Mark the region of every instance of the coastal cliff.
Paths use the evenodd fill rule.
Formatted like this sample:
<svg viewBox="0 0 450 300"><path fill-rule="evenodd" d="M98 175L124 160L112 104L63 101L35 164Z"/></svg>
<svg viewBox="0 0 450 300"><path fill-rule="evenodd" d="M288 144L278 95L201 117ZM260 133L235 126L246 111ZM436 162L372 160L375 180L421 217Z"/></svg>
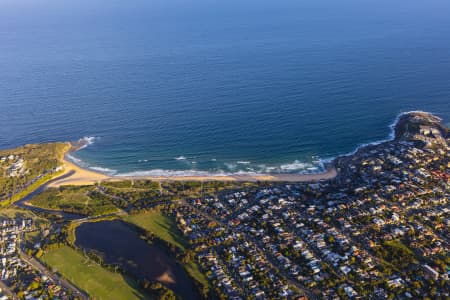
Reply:
<svg viewBox="0 0 450 300"><path fill-rule="evenodd" d="M414 148L423 149L427 149L434 153L434 148L439 153L444 153L450 143L450 130L442 122L440 118L430 113L426 112L415 111L401 114L392 126L393 136L390 140L370 144L360 147L354 152L348 155L337 157L332 164L336 167L338 174L338 180L347 180L354 171L361 168L356 166L363 164L369 164L373 163L372 158L374 158L376 153L390 151L397 152Z"/></svg>
<svg viewBox="0 0 450 300"><path fill-rule="evenodd" d="M450 137L450 133L448 128L442 124L442 120L438 117L430 113L424 112L409 112L401 115L395 125L395 140L406 140L415 141L419 140L423 141L427 140L437 140L446 139Z"/></svg>

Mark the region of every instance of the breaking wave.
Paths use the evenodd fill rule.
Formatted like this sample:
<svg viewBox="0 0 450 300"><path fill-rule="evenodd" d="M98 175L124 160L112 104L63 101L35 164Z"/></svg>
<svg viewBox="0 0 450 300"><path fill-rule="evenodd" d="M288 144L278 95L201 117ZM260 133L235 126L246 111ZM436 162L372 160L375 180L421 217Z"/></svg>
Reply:
<svg viewBox="0 0 450 300"><path fill-rule="evenodd" d="M97 172L112 176L116 174L117 174L117 170L111 169L109 168L92 165L80 159L69 153L66 156L67 159L75 164L80 167L91 170ZM98 137L90 136L86 136L77 141L81 146L76 150L78 151L84 149L93 144Z"/></svg>
<svg viewBox="0 0 450 300"><path fill-rule="evenodd" d="M93 166L89 166L88 168L94 171L95 171L109 175L115 175L117 174L117 170L109 169L109 168Z"/></svg>
<svg viewBox="0 0 450 300"><path fill-rule="evenodd" d="M326 161L318 160L311 162L302 162L298 160L293 161L295 162L278 165L253 164L249 163L244 164L237 162L233 163L225 162L222 164L223 168L218 168L210 170L171 170L163 169L141 170L119 173L114 175L118 177L135 177L156 176L168 177L211 176L222 176L245 175L281 174L310 174L320 172L325 170Z"/></svg>
<svg viewBox="0 0 450 300"><path fill-rule="evenodd" d="M81 167L86 167L87 169L87 164L83 161L82 160L77 158L70 154L68 154L67 153L66 158L77 165Z"/></svg>
<svg viewBox="0 0 450 300"><path fill-rule="evenodd" d="M88 169L93 171L102 173L110 176L118 174L117 170L112 169L104 167L94 166L70 154L69 154L65 156L67 157L66 158L73 163L82 168Z"/></svg>
<svg viewBox="0 0 450 300"><path fill-rule="evenodd" d="M337 157L321 158L314 156L306 160L295 160L291 162L278 164L258 164L245 160L238 160L233 162L225 161L221 161L215 158L203 160L189 161L192 165L201 165L209 162L212 166L203 168L211 170L175 170L159 168L148 170L139 170L126 172L122 172L104 167L93 166L71 155L67 155L69 159L81 167L106 174L120 177L139 176L198 176L222 176L245 175L278 174L311 174L323 172ZM390 131L387 138L368 143L359 144L351 153L336 156L338 157L353 155L362 148L367 146L376 145L393 140L395 137L395 126L403 115L420 111L409 111L400 113L396 116L394 120L389 126ZM83 137L80 141L84 145L79 149L83 149L95 142L96 137ZM187 161L188 157L183 156L173 158L177 161ZM139 163L146 162L149 160L139 160Z"/></svg>
<svg viewBox="0 0 450 300"><path fill-rule="evenodd" d="M98 137L91 136L87 136L82 138L77 142L81 144L80 148L77 150L81 150L84 149L90 145L92 145Z"/></svg>
<svg viewBox="0 0 450 300"><path fill-rule="evenodd" d="M210 175L219 176L228 176L234 173L216 172L203 171L189 170L171 170L155 169L153 170L128 172L116 174L117 177L139 177L152 176L175 177L182 176L186 177L191 176L212 176Z"/></svg>
<svg viewBox="0 0 450 300"><path fill-rule="evenodd" d="M368 146L374 146L379 145L383 143L391 141L395 139L395 128L401 117L407 114L414 113L426 113L426 112L418 110L414 110L412 111L408 111L402 112L398 114L397 115L392 123L390 123L388 127L389 127L390 131L388 137L384 139L379 140L367 143L362 143L358 144L356 148L352 151L348 153L336 156L338 157L349 156L356 154L360 149L361 149ZM431 114L435 115L435 112ZM336 157L332 159L334 160Z"/></svg>

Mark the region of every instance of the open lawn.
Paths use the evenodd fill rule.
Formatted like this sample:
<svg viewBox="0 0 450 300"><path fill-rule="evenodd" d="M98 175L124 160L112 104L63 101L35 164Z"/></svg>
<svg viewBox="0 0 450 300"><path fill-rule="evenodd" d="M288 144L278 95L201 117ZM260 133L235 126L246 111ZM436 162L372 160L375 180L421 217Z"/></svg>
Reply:
<svg viewBox="0 0 450 300"><path fill-rule="evenodd" d="M83 255L68 246L52 250L44 254L41 258L51 269L55 269L67 279L80 288L85 291L94 299L149 299L149 297L143 294L139 289L136 283L120 274L109 271L97 264L91 261L86 259Z"/></svg>
<svg viewBox="0 0 450 300"><path fill-rule="evenodd" d="M188 244L177 227L173 219L163 214L157 210L152 211L140 214L126 216L123 220L134 224L156 235L160 238L184 250ZM197 264L193 262L189 262L185 267L186 271L194 278L205 286L208 286L208 282Z"/></svg>
<svg viewBox="0 0 450 300"><path fill-rule="evenodd" d="M140 214L126 216L124 219L126 221L134 224L156 235L160 238L184 250L187 244L181 233L177 227L174 221L169 217L164 215L160 212L156 210Z"/></svg>
<svg viewBox="0 0 450 300"><path fill-rule="evenodd" d="M206 277L201 270L198 264L197 265L194 261L190 261L190 262L184 265L185 269L195 280L199 282L203 285L205 286L209 286L209 283Z"/></svg>
<svg viewBox="0 0 450 300"><path fill-rule="evenodd" d="M68 212L89 215L98 215L109 214L117 211L118 209L111 203L110 199L105 198L102 194L98 193L93 186L76 187L68 186L57 188L51 188L36 196L31 200L31 204L40 207L48 209L61 210Z"/></svg>

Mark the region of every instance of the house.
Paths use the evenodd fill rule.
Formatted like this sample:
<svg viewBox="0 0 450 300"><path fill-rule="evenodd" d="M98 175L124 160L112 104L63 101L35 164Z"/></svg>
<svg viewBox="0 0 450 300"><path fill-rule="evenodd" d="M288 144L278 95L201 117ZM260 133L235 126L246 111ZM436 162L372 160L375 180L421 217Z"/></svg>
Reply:
<svg viewBox="0 0 450 300"><path fill-rule="evenodd" d="M439 277L439 273L432 268L428 265L424 265L423 267L428 276L430 276L433 280L437 280Z"/></svg>

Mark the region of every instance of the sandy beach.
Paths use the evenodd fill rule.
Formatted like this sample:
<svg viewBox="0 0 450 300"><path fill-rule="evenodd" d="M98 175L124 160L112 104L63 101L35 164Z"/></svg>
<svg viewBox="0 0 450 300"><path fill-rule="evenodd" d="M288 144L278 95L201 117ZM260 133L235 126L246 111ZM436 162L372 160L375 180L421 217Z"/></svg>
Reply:
<svg viewBox="0 0 450 300"><path fill-rule="evenodd" d="M213 175L209 176L145 176L123 177L111 177L117 179L147 179L159 181L248 181L252 182L259 181L269 181L304 182L325 180L334 178L337 174L337 170L333 167L322 173L312 174L257 174L253 175L249 174L241 175L229 175L217 176Z"/></svg>
<svg viewBox="0 0 450 300"><path fill-rule="evenodd" d="M64 185L89 185L94 184L103 180L106 180L111 178L110 176L82 168L73 163L66 158L64 158L63 161L64 174L72 173L73 174L60 180L56 180L51 182L48 186L51 187L58 187Z"/></svg>
<svg viewBox="0 0 450 300"><path fill-rule="evenodd" d="M65 185L87 185L94 184L101 181L110 180L143 179L158 181L249 181L253 182L258 181L269 181L292 182L311 182L330 179L334 178L338 174L335 168L331 167L326 171L322 173L312 174L261 174L253 175L249 174L241 175L228 175L220 176L216 175L206 176L134 176L130 177L112 176L86 169L78 166L66 158L63 159L65 174L71 173L70 177L69 175L59 180L55 180L49 184L49 187L57 187Z"/></svg>

